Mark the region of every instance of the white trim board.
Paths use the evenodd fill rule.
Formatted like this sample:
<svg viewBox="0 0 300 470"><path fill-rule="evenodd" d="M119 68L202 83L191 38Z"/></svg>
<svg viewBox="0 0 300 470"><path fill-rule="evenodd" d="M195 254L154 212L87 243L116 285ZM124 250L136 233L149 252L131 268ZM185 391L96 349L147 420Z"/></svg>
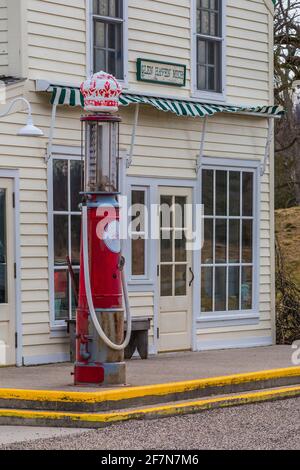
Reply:
<svg viewBox="0 0 300 470"><path fill-rule="evenodd" d="M215 350L226 349L241 349L255 347L270 346L274 344L273 341L272 336L268 336L264 337L247 337L236 340L208 340L202 341L198 336L197 341L197 351Z"/></svg>
<svg viewBox="0 0 300 470"><path fill-rule="evenodd" d="M24 356L23 361L23 365L25 366L46 365L44 364L60 363L69 362L70 360L70 354L68 353L55 353L57 354L48 355L28 356Z"/></svg>

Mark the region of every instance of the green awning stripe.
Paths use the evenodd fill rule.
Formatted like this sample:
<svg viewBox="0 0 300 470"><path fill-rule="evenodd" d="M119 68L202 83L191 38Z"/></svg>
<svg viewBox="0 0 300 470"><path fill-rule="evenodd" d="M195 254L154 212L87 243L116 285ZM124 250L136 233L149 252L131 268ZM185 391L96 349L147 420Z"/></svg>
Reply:
<svg viewBox="0 0 300 470"><path fill-rule="evenodd" d="M128 106L132 104L143 104L150 105L163 112L170 112L178 116L195 117L199 117L212 116L217 113L234 113L241 112L256 113L269 116L280 116L284 114L283 108L278 106L251 106L247 107L237 106L230 106L217 104L199 103L183 100L176 100L136 95L130 95L125 93L120 96L120 104L123 106ZM84 107L84 100L79 88L61 87L54 87L51 99L51 104L62 105L67 105L72 107L79 106Z"/></svg>

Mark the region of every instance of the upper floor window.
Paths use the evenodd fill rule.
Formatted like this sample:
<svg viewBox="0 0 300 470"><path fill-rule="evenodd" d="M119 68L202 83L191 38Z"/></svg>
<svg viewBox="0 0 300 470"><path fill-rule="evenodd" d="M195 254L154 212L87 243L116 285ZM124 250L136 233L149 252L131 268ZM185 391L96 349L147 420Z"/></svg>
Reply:
<svg viewBox="0 0 300 470"><path fill-rule="evenodd" d="M222 0L197 0L196 7L196 63L197 67L196 78L196 88L200 91L218 93L222 93L222 50L223 38L222 15Z"/></svg>
<svg viewBox="0 0 300 470"><path fill-rule="evenodd" d="M104 71L113 75L118 79L124 80L124 22L124 0L93 0L93 66L94 72Z"/></svg>

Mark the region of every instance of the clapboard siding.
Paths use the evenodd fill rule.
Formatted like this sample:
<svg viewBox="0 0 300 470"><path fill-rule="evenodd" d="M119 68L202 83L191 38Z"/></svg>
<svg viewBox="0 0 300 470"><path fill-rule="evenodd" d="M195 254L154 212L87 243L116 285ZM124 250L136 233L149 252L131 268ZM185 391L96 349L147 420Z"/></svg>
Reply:
<svg viewBox="0 0 300 470"><path fill-rule="evenodd" d="M69 5L65 5L65 3L57 1L29 0L28 5L28 44L29 66L29 77L33 79L40 78L43 71L43 77L59 81L79 82L86 74L86 21L85 0L73 2Z"/></svg>

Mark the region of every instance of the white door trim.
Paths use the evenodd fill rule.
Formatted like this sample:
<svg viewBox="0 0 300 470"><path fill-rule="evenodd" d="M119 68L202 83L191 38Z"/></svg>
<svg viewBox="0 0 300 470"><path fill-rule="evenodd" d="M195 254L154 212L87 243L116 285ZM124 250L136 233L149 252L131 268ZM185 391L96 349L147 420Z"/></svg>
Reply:
<svg viewBox="0 0 300 470"><path fill-rule="evenodd" d="M23 333L22 324L21 301L21 261L20 246L21 248L20 239L20 195L19 174L19 170L11 169L0 169L0 178L7 178L13 180L13 189L15 196L15 209L14 213L15 235L15 258L16 268L15 291L15 308L16 312L15 317L15 325L17 337L18 338L16 352L16 366L21 367L23 364Z"/></svg>

